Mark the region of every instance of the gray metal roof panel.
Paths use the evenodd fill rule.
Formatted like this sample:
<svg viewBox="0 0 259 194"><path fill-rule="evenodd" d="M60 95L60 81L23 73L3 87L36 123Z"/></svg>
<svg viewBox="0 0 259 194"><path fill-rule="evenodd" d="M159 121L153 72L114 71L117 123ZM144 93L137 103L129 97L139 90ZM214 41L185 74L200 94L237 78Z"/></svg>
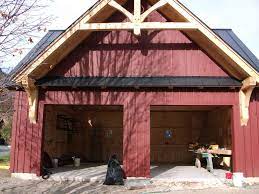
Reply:
<svg viewBox="0 0 259 194"><path fill-rule="evenodd" d="M46 49L60 34L64 32L63 30L51 30L53 31L48 31L44 37L31 49L28 53L17 65L10 73L9 75L11 76L16 74L18 72L24 68L38 56L42 53L42 51Z"/></svg>
<svg viewBox="0 0 259 194"><path fill-rule="evenodd" d="M41 79L36 82L36 85L44 87L89 87L95 87L122 88L137 87L152 88L175 87L241 87L241 82L233 78L227 77L199 77L201 76L193 77L186 77L181 76L177 77L46 77Z"/></svg>
<svg viewBox="0 0 259 194"><path fill-rule="evenodd" d="M259 71L259 61L257 58L251 51L238 37L231 29L214 29L213 31L223 40L234 50L243 58L250 64L258 71Z"/></svg>

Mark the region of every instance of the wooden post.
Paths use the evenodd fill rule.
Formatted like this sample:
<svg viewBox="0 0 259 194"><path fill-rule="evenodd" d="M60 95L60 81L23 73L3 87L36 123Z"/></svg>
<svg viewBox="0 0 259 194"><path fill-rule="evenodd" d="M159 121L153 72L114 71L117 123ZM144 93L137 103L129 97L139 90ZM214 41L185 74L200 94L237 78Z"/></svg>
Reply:
<svg viewBox="0 0 259 194"><path fill-rule="evenodd" d="M141 23L141 0L134 0L134 24L135 22L134 30L134 34L138 36L142 35L141 34L141 31L140 26L137 25Z"/></svg>
<svg viewBox="0 0 259 194"><path fill-rule="evenodd" d="M37 120L37 116L38 100L38 87L35 86L34 83L36 81L28 77L23 85L25 90L27 94L29 107L29 118L30 122L36 124Z"/></svg>
<svg viewBox="0 0 259 194"><path fill-rule="evenodd" d="M243 85L239 93L240 113L240 118L241 126L247 126L247 124L249 120L249 109L250 99L253 91L256 85L256 79L252 77L249 77L243 81Z"/></svg>

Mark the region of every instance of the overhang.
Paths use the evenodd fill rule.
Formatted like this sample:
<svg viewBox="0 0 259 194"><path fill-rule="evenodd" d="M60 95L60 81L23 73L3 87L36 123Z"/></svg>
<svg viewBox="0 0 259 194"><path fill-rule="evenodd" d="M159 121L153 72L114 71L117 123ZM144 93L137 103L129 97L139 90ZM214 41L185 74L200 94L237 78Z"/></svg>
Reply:
<svg viewBox="0 0 259 194"><path fill-rule="evenodd" d="M35 84L36 86L45 87L52 87L60 88L64 87L79 88L173 88L184 87L184 88L188 87L209 88L230 88L228 87L235 88L239 88L243 85L241 82L233 78L227 77L202 77L198 76L192 77L186 77L180 76L178 77L46 77L37 81Z"/></svg>

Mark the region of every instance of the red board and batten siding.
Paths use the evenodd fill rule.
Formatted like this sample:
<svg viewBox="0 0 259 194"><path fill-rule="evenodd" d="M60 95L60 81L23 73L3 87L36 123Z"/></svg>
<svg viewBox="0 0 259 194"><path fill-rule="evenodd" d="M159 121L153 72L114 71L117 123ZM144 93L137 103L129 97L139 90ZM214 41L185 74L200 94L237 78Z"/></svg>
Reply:
<svg viewBox="0 0 259 194"><path fill-rule="evenodd" d="M43 120L42 115L43 117L43 108L42 103L43 102L39 103L38 114L38 123L34 124L30 123L28 119L28 103L27 96L25 92L16 92L14 107L14 112L12 128L11 151L11 159L10 164L11 166L10 171L13 173L18 173L23 172L40 174L40 171L39 171L41 163L40 164L41 158L42 128Z"/></svg>
<svg viewBox="0 0 259 194"><path fill-rule="evenodd" d="M110 105L124 105L123 122L123 164L128 176L141 176L146 177L150 176L150 105L229 105L233 107L233 127L234 171L242 171L247 176L259 176L258 143L259 92L255 92L251 104L251 118L247 127L240 127L238 92L231 90L225 90L217 89L208 91L204 90L181 89L169 92L159 91L154 92L126 91L98 91L92 92L84 90L78 91L41 91L38 110L38 124L31 124L28 120L28 102L25 92L17 92L15 103L15 109L13 125L11 160L11 172L20 173L33 173L40 174L41 153L43 137L43 113L45 104ZM145 36L144 32L139 40L129 32L124 31L110 33L100 32L93 33L90 37L73 51L50 72L48 76L120 76L229 76L225 72L196 45L179 31L169 31L153 32ZM166 21L163 17L155 11L147 21Z"/></svg>
<svg viewBox="0 0 259 194"><path fill-rule="evenodd" d="M28 120L23 117L27 117L27 101L25 92L17 92L15 105L16 111L14 116L12 145L11 172L22 173L33 173L40 174L40 161L41 157L43 112L44 104L60 104L97 105L123 105L124 109L123 124L124 128L123 141L123 153L124 157L123 164L128 176L150 176L150 171L149 167L150 161L150 105L229 105L233 106L233 155L234 171L240 171L244 172L246 176L259 176L258 148L259 132L258 134L259 90L255 94L251 103L251 113L256 113L251 116L248 127L241 127L240 124L238 100L238 93L226 91L210 91L188 90L177 90L170 92L101 92L79 91L42 91L40 96L38 124L29 124Z"/></svg>
<svg viewBox="0 0 259 194"><path fill-rule="evenodd" d="M156 31L147 33L143 32L141 38L137 38L133 33L126 31L98 32L92 33L90 37L80 45L67 57L52 70L47 76L64 76L68 77L81 76L228 76L228 74L200 49L198 45L192 41L181 32L174 30L165 30L163 31ZM157 12L153 12L147 21L156 21L165 22L166 20ZM116 21L121 22L120 17L116 15L110 20L114 22Z"/></svg>

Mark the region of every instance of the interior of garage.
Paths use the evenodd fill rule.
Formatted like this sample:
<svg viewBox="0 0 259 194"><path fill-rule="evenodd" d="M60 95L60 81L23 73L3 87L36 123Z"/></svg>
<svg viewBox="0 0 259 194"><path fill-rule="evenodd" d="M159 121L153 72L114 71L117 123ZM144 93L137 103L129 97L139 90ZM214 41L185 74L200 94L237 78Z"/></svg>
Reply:
<svg viewBox="0 0 259 194"><path fill-rule="evenodd" d="M45 153L47 153L52 160L56 158L59 160L59 165L61 166L69 164L73 164L73 157L80 158L81 165L85 163L106 163L112 154L116 153L120 163L122 160L122 155L123 113L122 106L90 106L58 105L46 105L45 109L44 124L44 143L43 148Z"/></svg>
<svg viewBox="0 0 259 194"><path fill-rule="evenodd" d="M232 143L231 142L231 107L225 106L151 106L150 115L151 113L151 141L150 160L152 165L172 165L168 167L173 169L173 166L194 166L196 157L195 152L198 150L207 150L214 149L214 151L227 151L231 152ZM213 162L214 168L222 168L231 170L231 158L232 157L220 154L213 154ZM203 159L201 164L206 165L206 160Z"/></svg>

